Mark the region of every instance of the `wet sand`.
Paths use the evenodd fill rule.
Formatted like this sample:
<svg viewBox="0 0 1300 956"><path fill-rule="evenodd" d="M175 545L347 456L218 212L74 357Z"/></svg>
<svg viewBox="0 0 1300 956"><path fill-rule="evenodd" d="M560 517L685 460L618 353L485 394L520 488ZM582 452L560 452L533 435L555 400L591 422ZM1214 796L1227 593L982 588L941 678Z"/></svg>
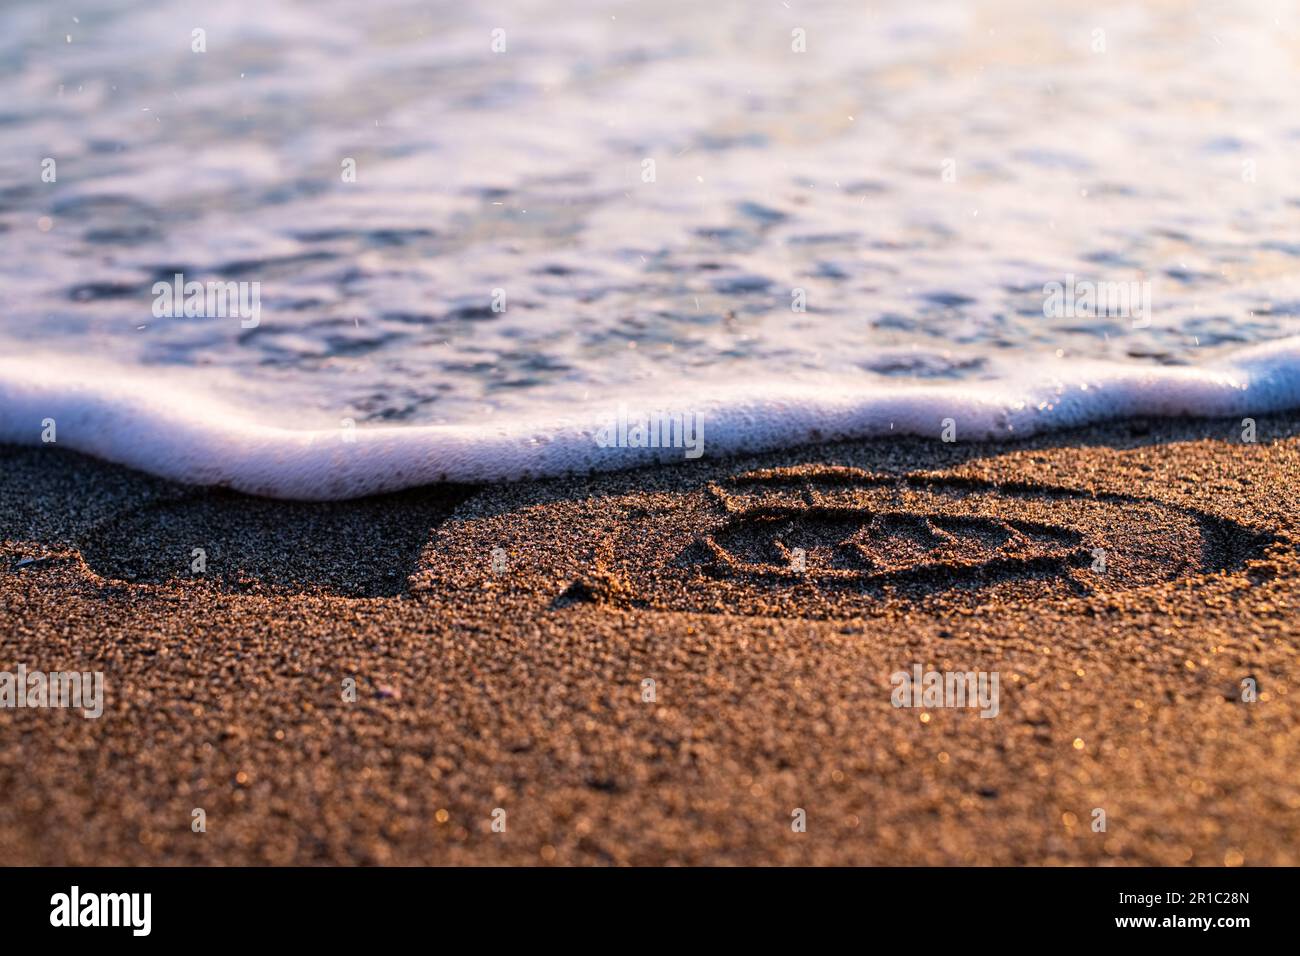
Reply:
<svg viewBox="0 0 1300 956"><path fill-rule="evenodd" d="M0 669L104 671L107 697L100 720L63 710L0 710L0 856L4 864L1295 864L1300 861L1300 729L1296 610L1300 602L1300 417L1260 418L1257 444L1242 443L1239 421L1125 423L999 446L912 440L852 443L595 477L479 488L445 486L346 504L298 505L177 486L56 449L0 448ZM922 668L999 674L999 715L968 708L894 708L890 674ZM205 811L206 833L191 830L193 809ZM805 810L806 833L791 830L794 810ZM1244 679L1254 680L1259 699L1242 701ZM1093 831L1094 809L1105 810L1105 832Z"/></svg>

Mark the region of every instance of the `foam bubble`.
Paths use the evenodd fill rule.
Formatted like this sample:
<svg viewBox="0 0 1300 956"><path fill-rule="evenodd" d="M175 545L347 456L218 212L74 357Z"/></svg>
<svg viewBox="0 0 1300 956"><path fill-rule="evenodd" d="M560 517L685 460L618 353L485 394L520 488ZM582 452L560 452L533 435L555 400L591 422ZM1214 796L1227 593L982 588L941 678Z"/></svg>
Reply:
<svg viewBox="0 0 1300 956"><path fill-rule="evenodd" d="M617 417L616 407L576 405L531 420L418 426L294 429L268 425L256 411L234 408L165 376L60 361L57 367L0 358L0 442L40 446L45 419L54 419L57 445L184 483L227 487L255 495L302 500L345 499L437 482L490 482L628 468L662 461L690 468L685 448L602 447L598 442L601 425ZM906 385L869 375L825 383L736 383L677 390L672 402L624 398L631 417L641 410L702 421L704 459L737 452L770 450L813 441L907 435L940 440L946 419L951 419L957 441L1017 439L1045 431L1134 416L1250 416L1300 407L1300 336L1244 349L1213 363L1191 368L1107 363L1069 365L1050 375L1033 368L988 381Z"/></svg>

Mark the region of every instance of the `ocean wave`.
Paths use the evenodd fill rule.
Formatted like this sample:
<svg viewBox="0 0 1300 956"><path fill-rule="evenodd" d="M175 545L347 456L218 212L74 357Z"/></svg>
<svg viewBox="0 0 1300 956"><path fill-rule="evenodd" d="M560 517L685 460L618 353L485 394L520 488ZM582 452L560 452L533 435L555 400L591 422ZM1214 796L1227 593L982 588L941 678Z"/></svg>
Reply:
<svg viewBox="0 0 1300 956"><path fill-rule="evenodd" d="M166 375L123 374L123 369L59 361L58 366L0 358L0 442L32 446L46 442L180 482L229 488L260 496L304 500L341 500L439 482L493 482L622 469L656 463L685 467L718 456L842 439L910 436L960 442L1017 439L1047 431L1130 417L1249 416L1300 408L1300 336L1249 347L1201 366L1158 367L1113 363L1068 364L1053 373L1032 365L993 380L907 385L871 376L818 383L700 385L683 382L656 395L673 394L672 400L628 393L615 403L576 403L530 419L467 421L442 425L293 429L265 423L271 415L234 407ZM650 446L647 424L663 439Z"/></svg>

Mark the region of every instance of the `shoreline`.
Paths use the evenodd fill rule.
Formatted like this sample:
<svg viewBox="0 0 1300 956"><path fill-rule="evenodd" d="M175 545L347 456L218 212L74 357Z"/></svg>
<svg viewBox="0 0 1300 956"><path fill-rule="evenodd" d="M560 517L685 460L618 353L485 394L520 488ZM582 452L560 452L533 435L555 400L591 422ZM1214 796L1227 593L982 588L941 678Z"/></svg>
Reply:
<svg viewBox="0 0 1300 956"><path fill-rule="evenodd" d="M283 500L344 501L447 482L478 483L574 478L712 457L763 454L827 442L917 438L953 444L999 440L1010 444L1095 424L1117 424L1142 416L1188 422L1189 411L1207 417L1235 417L1243 434L1255 418L1300 410L1300 335L1243 347L1218 360L1188 367L1066 360L1002 379L901 385L891 380L783 381L758 387L742 380L680 389L668 402L635 402L626 396L610 405L556 406L549 415L486 416L469 423L358 427L353 418L314 424L329 427L286 428L202 392L155 368L147 379L100 367L0 360L0 443L39 447L52 444L174 481ZM625 407L637 407L660 440L628 441Z"/></svg>

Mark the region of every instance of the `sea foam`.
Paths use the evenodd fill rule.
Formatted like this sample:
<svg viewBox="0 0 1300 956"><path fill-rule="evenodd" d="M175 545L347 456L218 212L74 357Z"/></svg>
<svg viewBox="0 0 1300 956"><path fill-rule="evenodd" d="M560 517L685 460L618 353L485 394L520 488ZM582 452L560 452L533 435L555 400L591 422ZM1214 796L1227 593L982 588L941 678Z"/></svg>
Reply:
<svg viewBox="0 0 1300 956"><path fill-rule="evenodd" d="M597 441L612 409L586 404L527 419L499 422L298 430L270 425L254 411L232 407L144 371L0 360L0 442L40 446L53 421L56 445L184 483L226 487L255 495L300 500L340 500L438 482L491 482L621 469L659 462L689 468L696 460L837 439L913 436L941 441L946 424L957 442L1018 439L1046 431L1135 416L1251 416L1300 407L1300 336L1243 349L1213 363L1188 368L1108 363L1068 365L1051 374L1031 369L990 381L910 385L868 376L825 384L746 383L673 389L674 400L639 403L667 416L693 416L702 429L704 458L691 460L677 447L640 448Z"/></svg>

